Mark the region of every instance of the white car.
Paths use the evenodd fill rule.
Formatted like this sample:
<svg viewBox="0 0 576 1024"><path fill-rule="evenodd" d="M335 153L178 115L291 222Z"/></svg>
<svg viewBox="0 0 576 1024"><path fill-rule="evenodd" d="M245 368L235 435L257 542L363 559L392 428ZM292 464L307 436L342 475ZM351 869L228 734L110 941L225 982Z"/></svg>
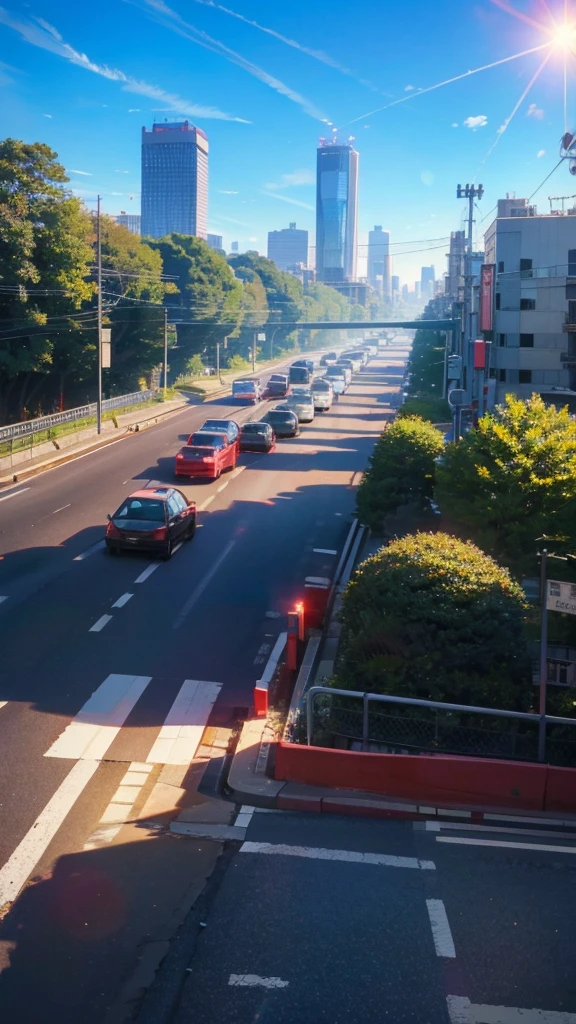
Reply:
<svg viewBox="0 0 576 1024"><path fill-rule="evenodd" d="M319 378L314 380L311 387L311 391L314 402L314 407L316 411L325 411L331 408L334 393L332 385L327 378Z"/></svg>
<svg viewBox="0 0 576 1024"><path fill-rule="evenodd" d="M325 379L331 383L335 395L339 395L344 394L348 386L347 376L343 367L333 364L328 366L325 375Z"/></svg>
<svg viewBox="0 0 576 1024"><path fill-rule="evenodd" d="M298 387L293 387L292 391L283 404L283 407L287 406L297 414L299 423L308 423L313 421L315 416L315 411L314 400L310 388Z"/></svg>

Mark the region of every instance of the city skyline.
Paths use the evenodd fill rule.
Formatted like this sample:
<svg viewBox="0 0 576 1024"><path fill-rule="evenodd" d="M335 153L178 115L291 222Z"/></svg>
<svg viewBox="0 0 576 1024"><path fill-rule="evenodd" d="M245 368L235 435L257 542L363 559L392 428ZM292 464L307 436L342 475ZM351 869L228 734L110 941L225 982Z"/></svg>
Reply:
<svg viewBox="0 0 576 1024"><path fill-rule="evenodd" d="M209 232L264 252L267 232L297 217L314 246L315 186L314 154L320 137L337 128L343 141L352 133L362 162L358 226L359 276L366 276L368 233L376 223L390 231L392 262L403 280L416 281L422 264L443 263L451 232L460 229L465 206L454 196L457 181L483 180L486 194L476 213L477 245L491 209L506 192L529 197L545 211L548 195L570 194L573 185L563 165L554 171L565 121L562 83L563 53L549 46L545 14L528 24L488 0L461 9L455 23L448 0L438 0L433 9L421 2L398 6L394 13L394 44L383 67L379 37L387 23L385 11L375 11L371 0L359 0L352 20L344 0L304 7L300 0L271 12L264 0L252 0L246 18L218 5L196 4L193 10L143 0L117 5L104 0L97 22L65 0L40 0L23 13L14 5L0 10L0 36L11 63L0 65L1 134L49 143L70 171L70 187L91 206L99 192L105 213L138 212L140 187L138 137L140 125L158 120L187 118L209 135L211 148ZM567 91L566 122L573 128L574 107L570 87ZM413 34L415 12L420 30Z"/></svg>

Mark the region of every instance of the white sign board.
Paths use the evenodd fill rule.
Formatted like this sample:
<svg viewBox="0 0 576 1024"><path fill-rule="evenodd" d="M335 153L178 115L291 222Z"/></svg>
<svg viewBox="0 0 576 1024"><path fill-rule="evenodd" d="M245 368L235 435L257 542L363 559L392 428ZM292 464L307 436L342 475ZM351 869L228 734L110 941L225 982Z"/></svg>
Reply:
<svg viewBox="0 0 576 1024"><path fill-rule="evenodd" d="M265 341L266 339L266 334L261 332L259 334L258 332L257 339L259 341Z"/></svg>
<svg viewBox="0 0 576 1024"><path fill-rule="evenodd" d="M458 355L450 355L448 358L447 374L448 380L459 380L462 373L462 358Z"/></svg>
<svg viewBox="0 0 576 1024"><path fill-rule="evenodd" d="M547 587L546 607L549 610L576 615L576 584L551 580L547 580Z"/></svg>

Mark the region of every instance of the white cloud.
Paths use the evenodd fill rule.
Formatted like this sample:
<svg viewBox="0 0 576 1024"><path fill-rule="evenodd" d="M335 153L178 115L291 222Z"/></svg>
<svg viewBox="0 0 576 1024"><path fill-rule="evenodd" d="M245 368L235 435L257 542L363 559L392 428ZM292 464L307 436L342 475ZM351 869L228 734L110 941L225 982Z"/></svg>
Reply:
<svg viewBox="0 0 576 1024"><path fill-rule="evenodd" d="M434 174L431 171L423 170L420 175L421 181L426 185L430 187L434 184L435 178Z"/></svg>
<svg viewBox="0 0 576 1024"><path fill-rule="evenodd" d="M239 194L239 192L234 190L218 190L219 194L230 195L235 195Z"/></svg>
<svg viewBox="0 0 576 1024"><path fill-rule="evenodd" d="M451 125L452 128L458 128L459 126L460 125L456 122L453 122Z"/></svg>
<svg viewBox="0 0 576 1024"><path fill-rule="evenodd" d="M52 115L50 114L46 114L46 112L43 116L48 119L52 119Z"/></svg>
<svg viewBox="0 0 576 1024"><path fill-rule="evenodd" d="M250 242L257 242L258 240L258 238L254 236L252 236L248 238L249 243Z"/></svg>
<svg viewBox="0 0 576 1024"><path fill-rule="evenodd" d="M497 128L497 135L500 135L505 132L508 126L509 122L509 120L507 120Z"/></svg>
<svg viewBox="0 0 576 1024"><path fill-rule="evenodd" d="M292 205L300 207L314 212L315 207L307 203L285 196L273 191L269 191L260 189L260 194L283 201Z"/></svg>
<svg viewBox="0 0 576 1024"><path fill-rule="evenodd" d="M544 149L540 149L537 153L537 158L541 158L541 157L545 156L546 152Z"/></svg>
<svg viewBox="0 0 576 1024"><path fill-rule="evenodd" d="M287 188L295 186L302 186L315 184L316 179L314 171L310 169L301 169L293 172L287 173L281 176L280 182L269 182L265 184L265 188L273 191Z"/></svg>
<svg viewBox="0 0 576 1024"><path fill-rule="evenodd" d="M126 174L131 173L127 170L116 169L115 172L116 173Z"/></svg>
<svg viewBox="0 0 576 1024"><path fill-rule="evenodd" d="M140 112L140 108L129 108L128 111L128 113Z"/></svg>
<svg viewBox="0 0 576 1024"><path fill-rule="evenodd" d="M372 126L368 124L367 124L363 126L366 129L368 129Z"/></svg>
<svg viewBox="0 0 576 1024"><path fill-rule="evenodd" d="M147 82L138 80L118 69L95 63L88 58L86 54L77 51L64 41L56 29L47 22L39 21L22 21L0 6L0 23L12 29L31 45L50 52L69 61L73 64L107 79L119 83L124 91L140 94L167 103L174 112L185 113L192 117L220 119L248 123L245 120L221 111L217 108L193 103Z"/></svg>
<svg viewBox="0 0 576 1024"><path fill-rule="evenodd" d="M479 115L475 116L470 116L463 120L463 124L470 129L475 131L477 128L486 126L488 120L486 115Z"/></svg>
<svg viewBox="0 0 576 1024"><path fill-rule="evenodd" d="M531 103L527 109L526 116L532 117L540 121L544 116L544 111L535 104L537 103Z"/></svg>
<svg viewBox="0 0 576 1024"><path fill-rule="evenodd" d="M415 87L413 85L409 84L404 89L405 92L413 91Z"/></svg>
<svg viewBox="0 0 576 1024"><path fill-rule="evenodd" d="M243 227L252 228L252 225L240 221L220 214L215 214L214 217L215 220L223 221L237 225Z"/></svg>
<svg viewBox="0 0 576 1024"><path fill-rule="evenodd" d="M86 172L81 170L75 169L70 169L70 174L74 174L84 176L93 176L92 172Z"/></svg>

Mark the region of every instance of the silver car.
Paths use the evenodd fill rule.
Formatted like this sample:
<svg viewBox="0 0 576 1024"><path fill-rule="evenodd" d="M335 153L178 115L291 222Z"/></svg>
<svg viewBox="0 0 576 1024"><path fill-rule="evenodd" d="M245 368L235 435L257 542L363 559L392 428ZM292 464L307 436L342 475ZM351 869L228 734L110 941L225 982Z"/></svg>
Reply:
<svg viewBox="0 0 576 1024"><path fill-rule="evenodd" d="M291 393L282 405L287 406L297 414L299 423L308 423L313 421L315 416L314 401L311 390L303 387L293 387Z"/></svg>
<svg viewBox="0 0 576 1024"><path fill-rule="evenodd" d="M311 391L314 402L314 408L318 411L324 411L329 410L332 404L334 391L332 385L328 379L324 378L320 378L313 381Z"/></svg>

